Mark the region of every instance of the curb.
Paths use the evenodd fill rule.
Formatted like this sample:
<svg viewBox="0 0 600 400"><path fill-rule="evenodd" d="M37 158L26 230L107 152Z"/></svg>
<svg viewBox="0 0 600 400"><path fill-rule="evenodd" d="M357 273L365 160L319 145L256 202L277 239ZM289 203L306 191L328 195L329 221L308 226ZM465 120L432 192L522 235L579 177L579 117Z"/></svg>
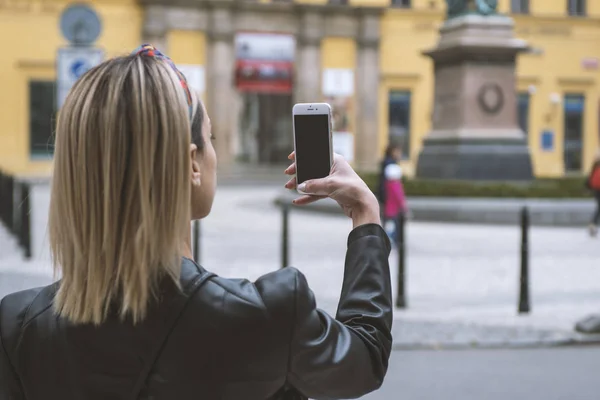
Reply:
<svg viewBox="0 0 600 400"><path fill-rule="evenodd" d="M573 339L564 339L541 341L518 341L496 342L446 343L395 343L391 346L393 351L401 351L432 350L441 351L450 350L454 351L463 350L483 349L488 350L507 350L532 349L556 347L573 347L596 346L600 346L600 337L581 340Z"/></svg>
<svg viewBox="0 0 600 400"><path fill-rule="evenodd" d="M458 319L452 320L435 320L407 319L395 317L392 330L393 340L392 350L458 350L481 349L514 349L560 347L585 346L595 346L600 345L600 334L585 334L572 330L566 330L562 328L506 325L490 325L485 323L471 322Z"/></svg>
<svg viewBox="0 0 600 400"><path fill-rule="evenodd" d="M440 198L419 198L409 198L410 220L423 222L507 225L514 226L520 223L521 210L525 207L529 208L531 226L540 226L584 227L588 225L591 216L594 210L593 202L585 200L512 199ZM287 205L305 212L322 213L334 215L342 215L341 209L333 200L325 199L307 206L295 206L290 202L298 196L292 191L284 191L273 200L277 206Z"/></svg>

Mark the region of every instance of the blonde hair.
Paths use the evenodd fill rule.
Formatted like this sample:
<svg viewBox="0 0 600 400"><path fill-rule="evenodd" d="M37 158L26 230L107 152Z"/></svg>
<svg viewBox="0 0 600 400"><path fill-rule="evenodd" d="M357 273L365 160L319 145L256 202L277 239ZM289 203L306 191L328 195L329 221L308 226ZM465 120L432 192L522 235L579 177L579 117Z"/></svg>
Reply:
<svg viewBox="0 0 600 400"><path fill-rule="evenodd" d="M114 308L122 319L129 317L136 323L145 317L150 300L154 298L159 280L167 275L179 286L182 246L186 237L190 219L190 120L187 102L181 85L173 70L163 61L145 55L136 55L109 60L89 71L73 87L62 108L58 120L49 219L49 239L55 272L62 272L62 279L54 304L57 313L71 322L101 324Z"/></svg>
<svg viewBox="0 0 600 400"><path fill-rule="evenodd" d="M600 162L600 149L598 149L595 155L594 160L596 162Z"/></svg>

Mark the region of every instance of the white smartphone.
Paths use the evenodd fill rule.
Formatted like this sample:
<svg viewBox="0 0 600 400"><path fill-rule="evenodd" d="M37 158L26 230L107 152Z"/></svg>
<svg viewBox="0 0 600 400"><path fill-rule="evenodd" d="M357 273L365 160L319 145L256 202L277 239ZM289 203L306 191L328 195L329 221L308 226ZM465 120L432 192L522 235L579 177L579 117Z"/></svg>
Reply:
<svg viewBox="0 0 600 400"><path fill-rule="evenodd" d="M309 180L324 178L330 174L333 161L331 109L330 105L325 103L303 103L297 104L293 107L293 122L294 144L296 159L296 173L297 185ZM297 191L302 194L312 194L303 192L299 190Z"/></svg>

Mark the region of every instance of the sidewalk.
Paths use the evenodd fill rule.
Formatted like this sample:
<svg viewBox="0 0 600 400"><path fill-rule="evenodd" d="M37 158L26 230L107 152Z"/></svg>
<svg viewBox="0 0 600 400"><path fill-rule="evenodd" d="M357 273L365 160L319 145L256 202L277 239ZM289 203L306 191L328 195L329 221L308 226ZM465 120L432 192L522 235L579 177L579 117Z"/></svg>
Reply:
<svg viewBox="0 0 600 400"><path fill-rule="evenodd" d="M517 316L519 249L519 231L518 226L470 225L412 222L407 225L407 290L408 310L396 310L394 326L394 344L396 348L502 347L568 344L591 340L600 341L600 337L583 337L573 331L575 322L589 314L600 311L600 247L597 240L588 238L584 229L535 227L531 231L531 296L532 314ZM272 201L280 193L277 187L238 187L232 186L219 189L213 212L202 224L201 262L206 268L226 277L244 277L252 280L280 267L281 214ZM320 307L331 313L335 313L340 291L347 236L351 228L351 222L344 217L323 214L292 212L290 219L291 263L305 274L315 294ZM34 260L25 263L18 249L0 232L0 295L29 286L36 286L50 281L52 273L47 255L44 218L36 217L37 238ZM397 255L393 250L390 260L394 290L396 294ZM47 197L42 187L34 196L36 207L43 209Z"/></svg>

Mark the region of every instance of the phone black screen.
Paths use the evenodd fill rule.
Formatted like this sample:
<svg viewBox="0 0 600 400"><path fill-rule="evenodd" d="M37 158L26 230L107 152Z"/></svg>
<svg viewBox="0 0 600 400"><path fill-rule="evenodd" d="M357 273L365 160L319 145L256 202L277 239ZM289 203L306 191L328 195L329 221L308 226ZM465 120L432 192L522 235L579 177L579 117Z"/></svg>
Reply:
<svg viewBox="0 0 600 400"><path fill-rule="evenodd" d="M331 167L330 158L329 120L327 115L294 115L295 142L297 173L297 183L299 184L309 180L323 178L329 175Z"/></svg>

